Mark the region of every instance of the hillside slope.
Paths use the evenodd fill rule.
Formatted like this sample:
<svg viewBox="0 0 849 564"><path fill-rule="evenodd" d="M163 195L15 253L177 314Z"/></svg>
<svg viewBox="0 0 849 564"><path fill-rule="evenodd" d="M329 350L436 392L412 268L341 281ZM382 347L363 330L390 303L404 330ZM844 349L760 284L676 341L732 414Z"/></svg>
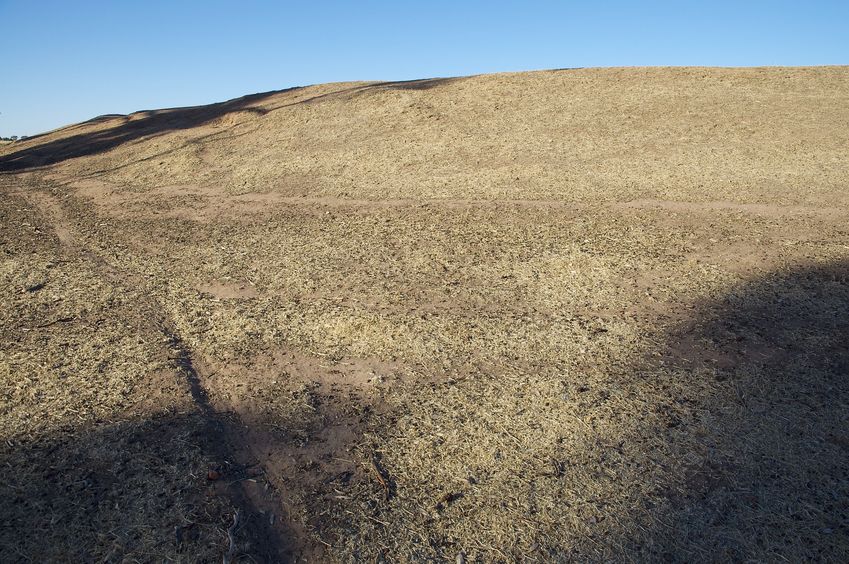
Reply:
<svg viewBox="0 0 849 564"><path fill-rule="evenodd" d="M386 83L330 84L259 94L208 106L101 117L0 148L0 462L16 471L0 484L0 540L13 559L44 561L424 561L849 561L849 168L849 67L742 69L582 69Z"/></svg>
<svg viewBox="0 0 849 564"><path fill-rule="evenodd" d="M394 83L350 83L322 85L248 97L215 106L147 112L98 120L14 145L23 157L5 156L0 167L39 161L35 154L44 153L46 162L62 158L63 144L90 158L67 164L67 174L75 178L91 176L141 190L164 185L213 184L231 194L257 192L293 196L324 196L378 199L390 198L559 199L588 202L640 199L726 200L742 203L827 203L847 177L847 67L798 69L593 69L479 76ZM115 149L101 154L99 142Z"/></svg>

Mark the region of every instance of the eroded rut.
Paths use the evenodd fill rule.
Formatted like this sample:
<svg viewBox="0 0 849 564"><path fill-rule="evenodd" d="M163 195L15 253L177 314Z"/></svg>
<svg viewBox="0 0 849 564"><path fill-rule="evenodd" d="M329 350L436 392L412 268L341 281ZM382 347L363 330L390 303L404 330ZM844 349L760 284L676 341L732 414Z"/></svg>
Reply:
<svg viewBox="0 0 849 564"><path fill-rule="evenodd" d="M265 477L266 471L253 454L248 435L238 413L219 411L211 403L204 382L204 376L198 369L191 350L181 337L173 322L164 313L164 308L146 291L144 300L134 305L162 336L174 368L184 381L198 412L203 417L203 433L199 440L202 450L217 463L204 476L216 494L224 496L232 507L233 515L227 533L227 544L223 558L225 563L245 560L256 562L288 562L293 560L298 540L281 515L281 505L273 485ZM68 219L58 198L40 186L30 186L16 193L33 204L48 218L57 237L63 254L83 258L97 270L104 278L117 287L126 287L128 281L140 288L144 288L145 281L134 272L121 271L86 246L75 227ZM182 532L178 529L175 533L178 545Z"/></svg>
<svg viewBox="0 0 849 564"><path fill-rule="evenodd" d="M265 472L260 463L250 456L251 449L239 445L246 445L246 436L241 430L242 424L237 414L219 412L210 403L208 394L192 359L191 352L176 332L166 329L169 348L177 354L172 358L178 370L188 384L193 401L204 418L204 450L219 462L219 467L209 469L208 479L221 482L226 486L217 488L230 498L236 512L234 517L235 529L246 537L247 551L252 558L260 558L266 562L280 562L291 561L293 556L293 534L287 530L283 520L278 520L278 504L274 498L274 491L268 481L265 488L252 488L248 491L247 485L264 476Z"/></svg>

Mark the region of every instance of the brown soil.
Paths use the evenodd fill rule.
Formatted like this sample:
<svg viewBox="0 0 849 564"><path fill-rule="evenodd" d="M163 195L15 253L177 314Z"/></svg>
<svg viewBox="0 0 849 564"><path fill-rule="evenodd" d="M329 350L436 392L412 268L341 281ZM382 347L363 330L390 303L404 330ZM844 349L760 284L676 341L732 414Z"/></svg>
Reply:
<svg viewBox="0 0 849 564"><path fill-rule="evenodd" d="M593 69L382 83L330 84L250 96L217 105L106 116L0 148L0 382L0 459L8 473L0 485L0 541L4 561L694 561L849 561L849 221L849 68L744 69Z"/></svg>

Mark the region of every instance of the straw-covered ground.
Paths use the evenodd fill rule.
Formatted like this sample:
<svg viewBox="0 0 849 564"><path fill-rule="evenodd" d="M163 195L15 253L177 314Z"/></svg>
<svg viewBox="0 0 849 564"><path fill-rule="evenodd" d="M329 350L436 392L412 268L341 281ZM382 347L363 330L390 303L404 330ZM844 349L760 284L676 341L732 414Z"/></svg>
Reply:
<svg viewBox="0 0 849 564"><path fill-rule="evenodd" d="M108 116L0 147L0 462L0 560L17 562L536 561L848 561L849 540L849 67L750 69L617 69L569 70L390 83L330 84L257 95L210 106Z"/></svg>

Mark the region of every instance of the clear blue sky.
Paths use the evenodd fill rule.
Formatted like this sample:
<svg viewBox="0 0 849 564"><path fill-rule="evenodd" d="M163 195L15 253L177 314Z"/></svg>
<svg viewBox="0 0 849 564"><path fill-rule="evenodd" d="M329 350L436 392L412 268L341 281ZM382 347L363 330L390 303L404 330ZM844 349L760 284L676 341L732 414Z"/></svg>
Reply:
<svg viewBox="0 0 849 564"><path fill-rule="evenodd" d="M72 1L0 0L0 136L29 135L106 113L126 113L142 109L210 103L250 93L324 82L352 80L393 80L566 67L689 65L730 66L849 64L849 0L811 0L620 1L546 2L378 1L325 2L302 0L297 2L148 0Z"/></svg>

